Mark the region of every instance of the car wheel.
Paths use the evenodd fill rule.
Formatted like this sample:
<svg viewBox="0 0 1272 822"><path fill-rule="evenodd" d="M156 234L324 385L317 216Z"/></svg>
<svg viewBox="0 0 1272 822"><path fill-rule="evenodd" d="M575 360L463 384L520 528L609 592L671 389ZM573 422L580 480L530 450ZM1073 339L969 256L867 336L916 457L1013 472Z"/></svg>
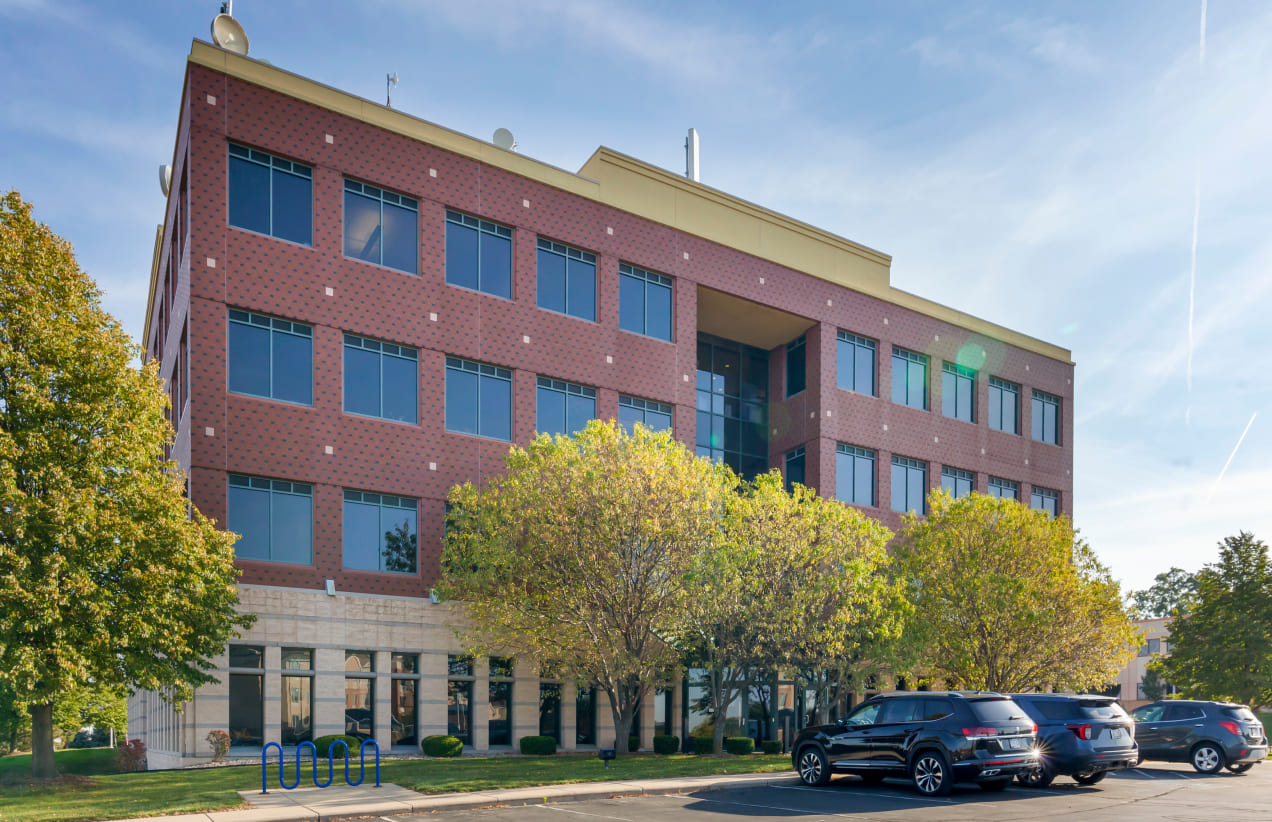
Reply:
<svg viewBox="0 0 1272 822"><path fill-rule="evenodd" d="M979 785L982 790L988 792L999 792L1004 790L1011 782L1011 778L996 779L979 782Z"/></svg>
<svg viewBox="0 0 1272 822"><path fill-rule="evenodd" d="M1252 768L1254 763L1248 762L1246 763L1232 764L1226 766L1228 770L1235 774L1242 774L1248 771Z"/></svg>
<svg viewBox="0 0 1272 822"><path fill-rule="evenodd" d="M947 796L952 790L954 781L948 765L942 754L936 751L929 750L919 753L911 766L911 775L915 788L924 796Z"/></svg>
<svg viewBox="0 0 1272 822"><path fill-rule="evenodd" d="M1199 744L1193 749L1190 760L1196 771L1205 774L1214 774L1225 766L1225 757L1223 752L1216 744L1206 742Z"/></svg>
<svg viewBox="0 0 1272 822"><path fill-rule="evenodd" d="M1038 788L1044 788L1051 784L1057 774L1042 761L1035 768L1018 773L1016 779L1023 785L1027 787Z"/></svg>
<svg viewBox="0 0 1272 822"><path fill-rule="evenodd" d="M1103 780L1107 775L1108 771L1100 771L1093 773L1081 773L1072 775L1074 779L1079 785L1088 786L1096 784Z"/></svg>
<svg viewBox="0 0 1272 822"><path fill-rule="evenodd" d="M868 773L859 775L866 784L875 785L882 783L885 778L885 774L881 773Z"/></svg>
<svg viewBox="0 0 1272 822"><path fill-rule="evenodd" d="M798 761L798 774L803 783L810 786L823 786L829 782L831 774L829 766L825 756L819 748L810 746L801 751Z"/></svg>

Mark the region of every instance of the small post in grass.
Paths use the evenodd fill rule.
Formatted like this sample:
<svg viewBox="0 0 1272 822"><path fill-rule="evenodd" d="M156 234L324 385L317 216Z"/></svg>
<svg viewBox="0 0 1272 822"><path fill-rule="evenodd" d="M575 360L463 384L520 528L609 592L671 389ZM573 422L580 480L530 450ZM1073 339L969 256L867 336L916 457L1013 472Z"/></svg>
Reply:
<svg viewBox="0 0 1272 822"><path fill-rule="evenodd" d="M605 769L608 770L609 762L616 758L616 748L600 748L598 751L598 756L605 764Z"/></svg>

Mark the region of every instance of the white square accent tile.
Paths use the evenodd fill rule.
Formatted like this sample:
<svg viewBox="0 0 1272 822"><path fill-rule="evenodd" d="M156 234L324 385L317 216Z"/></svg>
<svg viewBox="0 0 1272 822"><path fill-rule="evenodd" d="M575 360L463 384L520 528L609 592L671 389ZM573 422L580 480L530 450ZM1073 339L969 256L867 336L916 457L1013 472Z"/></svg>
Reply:
<svg viewBox="0 0 1272 822"><path fill-rule="evenodd" d="M334 288L330 287L325 287L325 295L329 297L334 296Z"/></svg>
<svg viewBox="0 0 1272 822"><path fill-rule="evenodd" d="M330 455L334 454L334 450L333 446L329 445L324 445L324 452L326 455Z"/></svg>
<svg viewBox="0 0 1272 822"><path fill-rule="evenodd" d="M429 470L432 471L436 471L437 469L437 463L435 462L429 462Z"/></svg>
<svg viewBox="0 0 1272 822"><path fill-rule="evenodd" d="M207 95L206 100L209 105L215 106L217 101L216 97L212 95Z"/></svg>
<svg viewBox="0 0 1272 822"><path fill-rule="evenodd" d="M329 134L325 134L325 142L328 144L334 144L334 139L333 135Z"/></svg>
<svg viewBox="0 0 1272 822"><path fill-rule="evenodd" d="M430 321L435 322L437 321L438 317L437 313L433 312L429 312L429 317Z"/></svg>
<svg viewBox="0 0 1272 822"><path fill-rule="evenodd" d="M429 176L435 179L438 175L436 169L430 167L429 172Z"/></svg>
<svg viewBox="0 0 1272 822"><path fill-rule="evenodd" d="M206 266L210 268L216 268L217 264L217 259L209 257L206 260Z"/></svg>
<svg viewBox="0 0 1272 822"><path fill-rule="evenodd" d="M211 437L215 436L215 429L212 427L205 427L205 437Z"/></svg>

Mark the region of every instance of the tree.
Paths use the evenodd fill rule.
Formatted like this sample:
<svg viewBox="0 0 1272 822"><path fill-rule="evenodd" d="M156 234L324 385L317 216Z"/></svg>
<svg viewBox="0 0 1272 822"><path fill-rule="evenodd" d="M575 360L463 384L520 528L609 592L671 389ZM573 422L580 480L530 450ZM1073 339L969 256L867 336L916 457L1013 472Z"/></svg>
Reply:
<svg viewBox="0 0 1272 822"><path fill-rule="evenodd" d="M100 291L78 267L69 244L32 219L30 206L12 191L0 203L0 499L0 678L13 688L17 704L28 706L32 721L32 777L43 780L57 775L52 749L53 705L84 684L162 690L179 702L190 698L195 685L211 681L209 656L222 652L236 625L250 624L250 617L237 615L232 534L219 531L184 499L185 477L163 455L173 433L164 415L167 400L154 363L133 367L141 352L100 305Z"/></svg>
<svg viewBox="0 0 1272 822"><path fill-rule="evenodd" d="M512 447L506 459L507 473L481 489L470 483L452 488L443 559L443 596L463 600L470 627L459 629L470 647L529 654L543 666L596 685L610 697L618 749L625 750L633 716L648 688L678 668L680 654L664 639L681 633L693 592L687 578L703 546L716 537L734 479L729 469L695 457L666 432L656 434L639 425L629 434L612 422L593 421L573 438L540 436L526 448Z"/></svg>
<svg viewBox="0 0 1272 822"><path fill-rule="evenodd" d="M895 549L895 562L915 608L907 629L923 670L948 681L952 686L1012 692L1046 685L1075 690L1103 687L1134 654L1135 632L1122 607L1119 587L1086 544L1076 536L1066 518L1052 518L1017 503L975 493L956 500L936 490L928 497L929 514L925 519L909 514Z"/></svg>
<svg viewBox="0 0 1272 822"><path fill-rule="evenodd" d="M865 634L887 629L890 585L881 570L888 562L885 546L892 532L837 500L820 498L813 490L797 484L788 494L778 473L770 471L725 497L725 514L718 539L705 542L690 577L697 594L689 602L689 616L675 640L693 662L706 668L707 696L717 718L725 716L729 707L751 686L756 671L841 658L857 648ZM721 750L725 729L723 721L714 722L715 750Z"/></svg>
<svg viewBox="0 0 1272 822"><path fill-rule="evenodd" d="M1171 621L1171 653L1157 663L1163 677L1179 688L1185 698L1229 700L1256 707L1272 703L1272 566L1266 545L1244 530L1221 541L1219 561L1205 566L1197 575L1197 594L1191 610Z"/></svg>
<svg viewBox="0 0 1272 822"><path fill-rule="evenodd" d="M1195 597L1197 589L1197 575L1173 566L1170 570L1157 574L1153 585L1147 589L1131 592L1128 598L1130 611L1136 619L1160 618L1170 616L1177 610L1187 611Z"/></svg>
<svg viewBox="0 0 1272 822"><path fill-rule="evenodd" d="M1154 663L1147 666L1142 681L1142 689L1145 698L1152 701L1158 701L1164 698L1167 688L1167 684L1161 677L1157 669L1157 664Z"/></svg>

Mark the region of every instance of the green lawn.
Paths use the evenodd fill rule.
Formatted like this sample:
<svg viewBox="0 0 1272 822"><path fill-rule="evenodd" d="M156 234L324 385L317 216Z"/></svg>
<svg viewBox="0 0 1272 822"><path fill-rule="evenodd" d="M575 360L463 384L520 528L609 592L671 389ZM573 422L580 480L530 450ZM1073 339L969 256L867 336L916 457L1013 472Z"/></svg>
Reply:
<svg viewBox="0 0 1272 822"><path fill-rule="evenodd" d="M30 765L29 757L0 757L0 819L4 822L41 822L108 819L235 808L241 804L238 790L260 790L260 766L241 766L132 774L103 774L100 768L101 750L58 752L58 763L65 774L76 768L88 768L59 787L33 787L19 777ZM437 793L624 779L783 771L791 768L788 756L713 757L636 755L615 760L607 771L594 755L560 755L539 758L523 757L393 760L382 763L381 779L426 793ZM278 786L277 768L270 768L270 785ZM292 765L284 770L289 783L295 777Z"/></svg>

